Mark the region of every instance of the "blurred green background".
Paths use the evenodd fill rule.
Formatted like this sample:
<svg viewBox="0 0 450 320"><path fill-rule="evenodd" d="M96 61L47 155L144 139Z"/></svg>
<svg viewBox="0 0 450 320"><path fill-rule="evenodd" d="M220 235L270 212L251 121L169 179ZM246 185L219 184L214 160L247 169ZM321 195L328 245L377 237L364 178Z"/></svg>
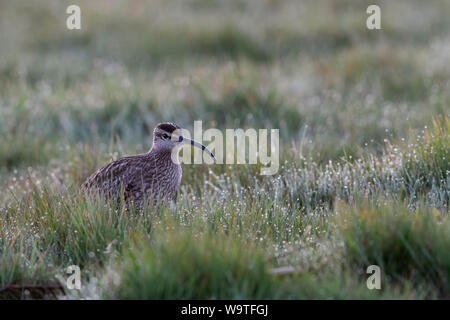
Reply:
<svg viewBox="0 0 450 320"><path fill-rule="evenodd" d="M382 9L382 30L368 30L366 7L374 1L329 1L259 0L241 1L190 0L182 1L76 1L81 8L82 30L67 30L65 8L74 1L1 1L0 6L0 167L7 168L46 162L62 152L57 146L81 142L110 143L113 136L120 139L125 153L150 149L152 127L159 121L173 121L191 130L194 120L205 120L204 127L234 128L238 127L281 128L281 144L289 149L295 144L299 152L320 162L346 155L359 155L362 147L377 152L384 146L383 138L406 137L408 128L423 128L435 114L448 113L450 68L450 1L434 1L432 5L421 1L375 1Z"/></svg>

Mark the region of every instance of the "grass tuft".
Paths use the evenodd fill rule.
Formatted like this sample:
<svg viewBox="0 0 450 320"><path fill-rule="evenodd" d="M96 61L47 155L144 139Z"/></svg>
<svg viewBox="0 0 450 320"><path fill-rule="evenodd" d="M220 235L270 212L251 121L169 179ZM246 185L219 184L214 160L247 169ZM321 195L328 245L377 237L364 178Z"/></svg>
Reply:
<svg viewBox="0 0 450 320"><path fill-rule="evenodd" d="M348 259L356 266L366 268L370 265L376 265L380 266L385 279L393 279L390 281L409 282L418 287L426 282L431 294L439 293L440 298L447 298L450 286L450 257L448 253L450 246L450 224L447 213L443 213L421 204L412 213L405 204L388 202L376 204L364 201L353 206L344 206L339 209L340 213L337 217L340 231L343 235L348 252Z"/></svg>

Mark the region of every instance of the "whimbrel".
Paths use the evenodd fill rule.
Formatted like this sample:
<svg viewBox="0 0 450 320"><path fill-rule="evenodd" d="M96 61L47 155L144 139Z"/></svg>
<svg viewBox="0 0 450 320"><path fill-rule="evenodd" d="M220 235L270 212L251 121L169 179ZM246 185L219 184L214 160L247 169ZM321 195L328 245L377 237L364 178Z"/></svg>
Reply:
<svg viewBox="0 0 450 320"><path fill-rule="evenodd" d="M109 199L113 199L119 201L122 197L127 204L134 203L137 208L142 208L147 198L155 204L158 200L165 201L169 200L173 198L180 183L182 174L182 170L178 161L173 161L172 152L178 152L179 147L183 144L190 144L201 149L206 152L214 159L214 155L203 145L193 140L183 137L180 133L180 127L173 123L167 122L158 124L153 131L153 145L149 152L132 156L127 156L111 162L98 170L89 177L82 185L82 190L87 191L93 191L101 194L105 196Z"/></svg>

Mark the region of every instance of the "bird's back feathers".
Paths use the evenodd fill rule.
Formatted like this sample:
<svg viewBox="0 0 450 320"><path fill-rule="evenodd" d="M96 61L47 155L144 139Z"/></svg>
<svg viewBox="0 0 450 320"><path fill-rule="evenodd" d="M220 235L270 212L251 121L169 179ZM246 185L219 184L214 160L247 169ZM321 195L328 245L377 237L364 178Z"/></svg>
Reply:
<svg viewBox="0 0 450 320"><path fill-rule="evenodd" d="M119 199L123 196L123 199L127 202L133 201L138 207L142 207L147 197L155 203L159 198L166 200L173 198L181 179L181 166L172 162L171 156L170 152L160 152L153 150L145 154L124 157L111 162L94 173L83 183L82 189L86 191L94 191L102 194L108 198Z"/></svg>

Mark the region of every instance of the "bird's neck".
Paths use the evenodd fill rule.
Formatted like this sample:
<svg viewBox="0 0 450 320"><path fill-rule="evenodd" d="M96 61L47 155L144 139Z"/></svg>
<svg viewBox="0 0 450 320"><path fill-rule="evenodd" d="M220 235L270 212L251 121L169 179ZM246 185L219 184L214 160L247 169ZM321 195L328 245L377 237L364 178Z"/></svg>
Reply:
<svg viewBox="0 0 450 320"><path fill-rule="evenodd" d="M169 150L164 148L160 148L153 146L148 153L150 157L158 159L158 161L165 162L169 162L175 164L175 165L179 163L178 154L179 153L174 153L172 157L172 150Z"/></svg>

